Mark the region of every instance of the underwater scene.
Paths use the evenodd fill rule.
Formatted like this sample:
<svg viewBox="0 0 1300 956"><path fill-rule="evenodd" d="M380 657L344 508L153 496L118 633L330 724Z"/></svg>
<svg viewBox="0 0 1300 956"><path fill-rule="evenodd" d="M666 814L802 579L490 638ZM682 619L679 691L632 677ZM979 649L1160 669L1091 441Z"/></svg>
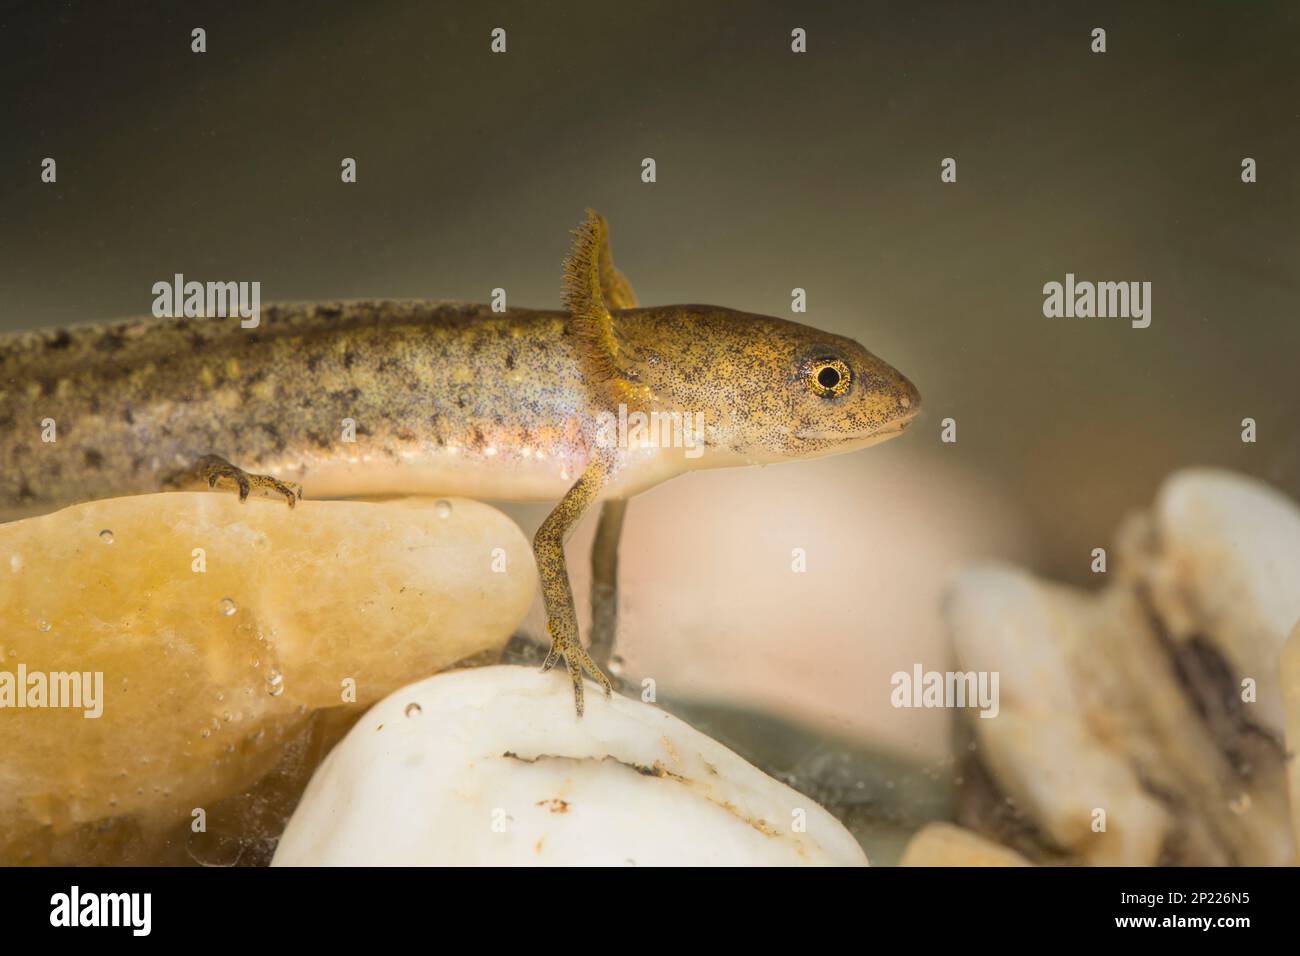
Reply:
<svg viewBox="0 0 1300 956"><path fill-rule="evenodd" d="M1300 8L1294 4L580 3L7 4L0 17L7 109L0 178L0 863L7 867L820 866L1049 868L1292 867L1300 827L1300 212ZM90 921L73 886L65 919Z"/></svg>

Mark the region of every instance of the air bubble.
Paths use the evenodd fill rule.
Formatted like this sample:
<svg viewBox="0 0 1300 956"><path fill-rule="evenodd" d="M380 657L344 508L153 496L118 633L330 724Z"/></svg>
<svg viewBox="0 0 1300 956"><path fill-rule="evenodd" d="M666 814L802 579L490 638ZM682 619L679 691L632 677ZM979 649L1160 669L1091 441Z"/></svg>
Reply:
<svg viewBox="0 0 1300 956"><path fill-rule="evenodd" d="M114 542L114 535L111 529L104 529L99 532L99 538L104 542L110 544Z"/></svg>
<svg viewBox="0 0 1300 956"><path fill-rule="evenodd" d="M268 693L273 697L278 697L284 692L283 675L277 671L272 671L267 674L266 681L268 688Z"/></svg>
<svg viewBox="0 0 1300 956"><path fill-rule="evenodd" d="M419 716L422 712L422 707L417 703L413 702L407 704L404 710L404 715L409 718L415 716Z"/></svg>
<svg viewBox="0 0 1300 956"><path fill-rule="evenodd" d="M51 623L45 620L40 620L37 624L37 628L40 632L45 633L49 632L52 627Z"/></svg>
<svg viewBox="0 0 1300 956"><path fill-rule="evenodd" d="M226 597L219 602L219 608L221 613L225 616L231 616L235 614L237 610L237 606L233 599Z"/></svg>
<svg viewBox="0 0 1300 956"><path fill-rule="evenodd" d="M450 502L445 499L440 499L435 502L435 512L439 518L446 518L450 516L452 512L452 506Z"/></svg>

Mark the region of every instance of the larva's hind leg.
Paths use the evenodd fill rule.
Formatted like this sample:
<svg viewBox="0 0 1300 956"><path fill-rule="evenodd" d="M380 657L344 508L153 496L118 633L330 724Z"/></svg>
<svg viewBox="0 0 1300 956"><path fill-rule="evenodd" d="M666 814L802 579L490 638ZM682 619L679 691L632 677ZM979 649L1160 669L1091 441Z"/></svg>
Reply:
<svg viewBox="0 0 1300 956"><path fill-rule="evenodd" d="M201 481L210 488L225 487L238 491L240 501L246 501L253 489L269 496L279 495L284 497L291 508L302 498L301 486L271 476L249 473L217 455L206 455L199 459L192 468L170 478L167 483L173 487L184 487Z"/></svg>
<svg viewBox="0 0 1300 956"><path fill-rule="evenodd" d="M591 617L590 655L598 667L608 666L613 655L617 637L618 601L619 546L627 505L627 499L611 499L603 502L591 553L592 582L591 587Z"/></svg>

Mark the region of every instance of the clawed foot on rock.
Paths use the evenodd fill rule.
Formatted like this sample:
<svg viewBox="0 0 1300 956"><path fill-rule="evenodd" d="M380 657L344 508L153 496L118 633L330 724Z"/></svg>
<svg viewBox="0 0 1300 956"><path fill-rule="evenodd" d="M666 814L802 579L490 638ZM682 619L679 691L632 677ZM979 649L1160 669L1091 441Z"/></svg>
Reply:
<svg viewBox="0 0 1300 956"><path fill-rule="evenodd" d="M601 685L606 697L611 697L613 688L611 682L576 638L562 638L553 636L552 646L542 666L542 671L546 672L552 669L562 656L565 660L574 689L575 707L578 717L584 714L584 696L583 675L584 671Z"/></svg>

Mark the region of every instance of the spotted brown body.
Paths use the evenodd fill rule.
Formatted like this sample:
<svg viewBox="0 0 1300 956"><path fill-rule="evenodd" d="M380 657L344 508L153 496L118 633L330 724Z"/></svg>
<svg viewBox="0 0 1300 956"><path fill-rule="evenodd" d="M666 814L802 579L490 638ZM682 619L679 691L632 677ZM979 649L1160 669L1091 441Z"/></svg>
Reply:
<svg viewBox="0 0 1300 956"><path fill-rule="evenodd" d="M257 329L242 329L236 319L146 319L0 337L0 515L9 518L96 498L163 490L201 457L215 453L247 470L297 481L311 497L425 492L508 498L559 498L585 463L581 425L589 416L578 365L565 334L565 314L518 309L496 314L486 306L444 302L371 301L268 306Z"/></svg>

